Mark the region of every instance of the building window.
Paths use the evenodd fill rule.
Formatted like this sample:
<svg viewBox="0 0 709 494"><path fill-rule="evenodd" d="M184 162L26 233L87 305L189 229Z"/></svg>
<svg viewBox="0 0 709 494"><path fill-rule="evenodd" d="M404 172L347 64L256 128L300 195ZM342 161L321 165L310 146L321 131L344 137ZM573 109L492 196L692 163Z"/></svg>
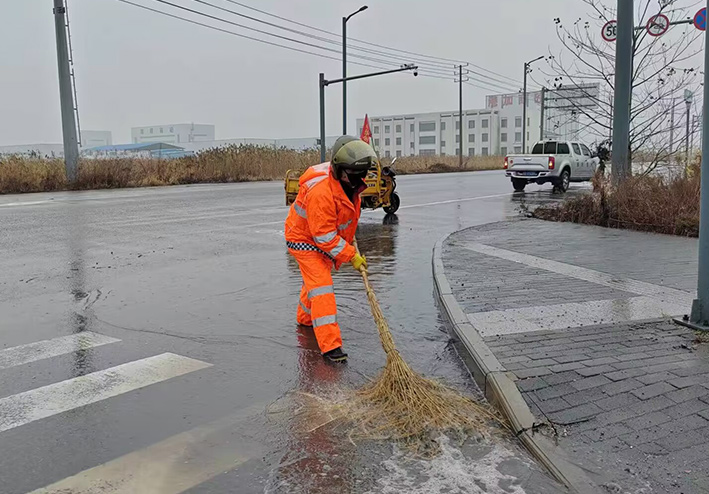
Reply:
<svg viewBox="0 0 709 494"><path fill-rule="evenodd" d="M501 128L507 128L507 118L501 118Z"/></svg>
<svg viewBox="0 0 709 494"><path fill-rule="evenodd" d="M144 129L140 129L140 134L143 135L144 135Z"/></svg>
<svg viewBox="0 0 709 494"><path fill-rule="evenodd" d="M402 139L401 137L397 137L396 140L396 144L397 146L401 146L402 144Z"/></svg>
<svg viewBox="0 0 709 494"><path fill-rule="evenodd" d="M456 119L455 126L456 131L459 130L460 130L460 122L461 121L457 120Z"/></svg>
<svg viewBox="0 0 709 494"><path fill-rule="evenodd" d="M160 134L164 134L162 133L164 132L162 126L160 129Z"/></svg>
<svg viewBox="0 0 709 494"><path fill-rule="evenodd" d="M469 142L471 143L475 143L475 134L469 134L468 139Z"/></svg>
<svg viewBox="0 0 709 494"><path fill-rule="evenodd" d="M515 120L515 127L517 128L521 128L522 126L522 117L516 117Z"/></svg>
<svg viewBox="0 0 709 494"><path fill-rule="evenodd" d="M514 153L516 154L520 154L522 150L521 146L515 146L514 149Z"/></svg>
<svg viewBox="0 0 709 494"><path fill-rule="evenodd" d="M154 129L152 128L150 128L150 134L153 134L154 133Z"/></svg>
<svg viewBox="0 0 709 494"><path fill-rule="evenodd" d="M434 122L420 122L419 125L419 132L432 132L436 131L436 123Z"/></svg>
<svg viewBox="0 0 709 494"><path fill-rule="evenodd" d="M410 142L410 148L413 149L415 148L415 146L414 142Z"/></svg>
<svg viewBox="0 0 709 494"><path fill-rule="evenodd" d="M169 133L174 133L174 127L170 127L169 131L171 132Z"/></svg>
<svg viewBox="0 0 709 494"><path fill-rule="evenodd" d="M507 154L507 147L501 147L500 149L500 153L502 156L506 156Z"/></svg>
<svg viewBox="0 0 709 494"><path fill-rule="evenodd" d="M458 152L461 150L457 149L455 151L455 155L458 156L459 156L460 153Z"/></svg>
<svg viewBox="0 0 709 494"><path fill-rule="evenodd" d="M482 142L488 142L489 140L489 134L487 133L483 133L482 136Z"/></svg>
<svg viewBox="0 0 709 494"><path fill-rule="evenodd" d="M443 141L440 142L440 145L442 149L446 147L446 141L441 140Z"/></svg>
<svg viewBox="0 0 709 494"><path fill-rule="evenodd" d="M456 134L456 144L459 144L460 142L460 135L458 134Z"/></svg>
<svg viewBox="0 0 709 494"><path fill-rule="evenodd" d="M385 125L385 134L391 133L390 132L390 125Z"/></svg>
<svg viewBox="0 0 709 494"><path fill-rule="evenodd" d="M390 146L390 138L385 138L385 146Z"/></svg>
<svg viewBox="0 0 709 494"><path fill-rule="evenodd" d="M507 133L501 133L500 141L503 142L507 142Z"/></svg>
<svg viewBox="0 0 709 494"><path fill-rule="evenodd" d="M527 126L530 126L531 124L531 122L530 117L527 117Z"/></svg>
<svg viewBox="0 0 709 494"><path fill-rule="evenodd" d="M520 132L516 132L515 135L515 142L517 143L522 141L522 133Z"/></svg>
<svg viewBox="0 0 709 494"><path fill-rule="evenodd" d="M420 136L419 139L419 144L422 145L435 145L436 143L436 136Z"/></svg>
<svg viewBox="0 0 709 494"><path fill-rule="evenodd" d="M399 124L397 124L396 127L396 133L399 134L402 132L402 126Z"/></svg>
<svg viewBox="0 0 709 494"><path fill-rule="evenodd" d="M468 151L468 156L475 156L475 148L469 148Z"/></svg>
<svg viewBox="0 0 709 494"><path fill-rule="evenodd" d="M379 147L379 142L381 141L377 138L375 138L374 141L375 147Z"/></svg>
<svg viewBox="0 0 709 494"><path fill-rule="evenodd" d="M411 123L413 124L410 124L410 132L413 134L415 131L415 124Z"/></svg>
<svg viewBox="0 0 709 494"><path fill-rule="evenodd" d="M489 154L488 149L487 147L483 147L481 152L482 156L488 156Z"/></svg>
<svg viewBox="0 0 709 494"><path fill-rule="evenodd" d="M442 121L441 124L441 128L440 126L441 131L445 131L446 129L446 122Z"/></svg>
<svg viewBox="0 0 709 494"><path fill-rule="evenodd" d="M476 128L476 124L475 120L470 120L468 123L468 128L470 129L474 129Z"/></svg>
<svg viewBox="0 0 709 494"><path fill-rule="evenodd" d="M435 156L435 150L429 149L422 149L424 150L420 150L419 155L422 156Z"/></svg>
<svg viewBox="0 0 709 494"><path fill-rule="evenodd" d="M391 156L391 154L389 150L385 151L385 156L386 158L390 158Z"/></svg>
<svg viewBox="0 0 709 494"><path fill-rule="evenodd" d="M488 128L489 126L489 120L487 119L483 119L481 123L482 124L482 128Z"/></svg>
<svg viewBox="0 0 709 494"><path fill-rule="evenodd" d="M402 156L402 152L401 150L397 150L396 153L396 157L400 157Z"/></svg>
<svg viewBox="0 0 709 494"><path fill-rule="evenodd" d="M374 126L374 133L377 134L379 133L379 126Z"/></svg>

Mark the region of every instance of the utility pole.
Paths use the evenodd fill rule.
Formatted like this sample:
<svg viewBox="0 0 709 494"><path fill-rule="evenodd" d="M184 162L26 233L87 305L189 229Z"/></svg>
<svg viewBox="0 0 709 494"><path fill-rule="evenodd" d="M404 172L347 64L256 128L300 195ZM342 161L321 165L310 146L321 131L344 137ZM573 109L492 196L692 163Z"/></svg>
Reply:
<svg viewBox="0 0 709 494"><path fill-rule="evenodd" d="M545 133L545 120L544 122L545 114L545 101L547 89L544 87L542 87L541 92L541 102L540 125L540 140L543 141Z"/></svg>
<svg viewBox="0 0 709 494"><path fill-rule="evenodd" d="M685 153L686 162L685 165L685 172L686 174L686 169L689 165L689 156L690 148L689 144L690 136L690 119L691 107L693 99L693 93L689 90L685 90L686 116L686 130Z"/></svg>
<svg viewBox="0 0 709 494"><path fill-rule="evenodd" d="M346 26L349 19L355 15L367 9L369 7L365 5L358 10L347 16L342 18L342 77L343 81L342 85L343 123L343 135L347 135L347 72L346 49Z"/></svg>
<svg viewBox="0 0 709 494"><path fill-rule="evenodd" d="M462 170L463 166L463 66L459 64L459 166Z"/></svg>
<svg viewBox="0 0 709 494"><path fill-rule="evenodd" d="M527 153L526 143L527 139L527 76L530 70L531 64L535 62L544 58L544 55L537 58L524 64L523 92L523 108L522 143L523 153Z"/></svg>
<svg viewBox="0 0 709 494"><path fill-rule="evenodd" d="M78 162L79 154L74 106L74 99L72 86L66 25L66 11L65 0L54 0L54 6L53 11L55 20L60 100L62 123L64 155L67 180L72 184L76 181L78 170Z"/></svg>
<svg viewBox="0 0 709 494"><path fill-rule="evenodd" d="M674 149L674 141L675 119L675 112L676 98L673 97L672 100L671 116L670 127L670 148L669 146L670 163L672 162L672 158Z"/></svg>
<svg viewBox="0 0 709 494"><path fill-rule="evenodd" d="M709 330L709 158L709 137L707 133L709 129L709 37L705 33L703 102L702 149L701 176L700 213L698 256L698 275L697 298L693 303L690 321L695 328Z"/></svg>
<svg viewBox="0 0 709 494"><path fill-rule="evenodd" d="M612 153L612 175L614 183L618 183L627 178L630 166L629 157L630 110L632 90L634 19L634 0L618 0L618 13L615 73L615 85Z"/></svg>
<svg viewBox="0 0 709 494"><path fill-rule="evenodd" d="M325 79L325 74L320 72L319 77L319 89L320 123L320 160L323 164L326 160L325 126L325 86L326 88Z"/></svg>

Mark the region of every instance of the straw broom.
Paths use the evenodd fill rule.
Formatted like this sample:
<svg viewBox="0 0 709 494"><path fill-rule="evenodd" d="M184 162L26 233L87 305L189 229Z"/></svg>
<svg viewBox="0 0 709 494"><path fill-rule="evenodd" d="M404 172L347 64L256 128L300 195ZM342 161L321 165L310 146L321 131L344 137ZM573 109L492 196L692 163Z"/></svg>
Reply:
<svg viewBox="0 0 709 494"><path fill-rule="evenodd" d="M387 357L386 364L379 376L356 394L363 411L355 415L361 427L362 436L401 440L420 452L441 432L452 431L465 433L474 432L484 433L490 420L504 425L499 416L490 409L438 382L425 378L413 371L398 352L386 319L381 311L377 298L369 280L367 270L363 265L360 270L373 317L376 323L381 343ZM356 239L354 245L359 254Z"/></svg>

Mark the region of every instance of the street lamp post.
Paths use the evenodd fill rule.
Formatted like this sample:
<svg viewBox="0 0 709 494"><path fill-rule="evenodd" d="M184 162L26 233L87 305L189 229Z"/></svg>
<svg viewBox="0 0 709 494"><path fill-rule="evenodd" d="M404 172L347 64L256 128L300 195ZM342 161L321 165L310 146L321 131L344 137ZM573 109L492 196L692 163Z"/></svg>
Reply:
<svg viewBox="0 0 709 494"><path fill-rule="evenodd" d="M342 18L342 77L343 81L342 86L343 112L343 135L347 135L347 73L346 50L346 24L349 19L355 15L367 9L368 5L364 5L358 10L345 17Z"/></svg>
<svg viewBox="0 0 709 494"><path fill-rule="evenodd" d="M340 83L344 83L350 81L378 76L383 75L411 70L413 70L414 77L418 75L418 66L411 64L401 65L400 68L378 72L358 75L350 77L331 80L326 80L324 72L319 74L319 90L320 112L320 148L321 162L325 162L326 158L325 125L325 89L328 85Z"/></svg>
<svg viewBox="0 0 709 494"><path fill-rule="evenodd" d="M526 146L527 134L527 76L530 70L530 65L535 62L536 62L545 58L544 56L541 56L524 64L523 94L523 110L522 141L522 147L523 153L527 152Z"/></svg>

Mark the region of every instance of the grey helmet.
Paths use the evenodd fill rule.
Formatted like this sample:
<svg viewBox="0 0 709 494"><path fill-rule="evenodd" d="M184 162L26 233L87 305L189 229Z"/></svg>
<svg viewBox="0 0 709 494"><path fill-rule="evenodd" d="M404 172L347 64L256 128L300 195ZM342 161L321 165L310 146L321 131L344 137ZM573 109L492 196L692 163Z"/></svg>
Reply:
<svg viewBox="0 0 709 494"><path fill-rule="evenodd" d="M332 149L332 157L331 164L336 177L340 179L340 171L350 172L358 174L366 173L376 161L377 157L375 152L371 146L360 139L352 136L345 135L337 139Z"/></svg>

